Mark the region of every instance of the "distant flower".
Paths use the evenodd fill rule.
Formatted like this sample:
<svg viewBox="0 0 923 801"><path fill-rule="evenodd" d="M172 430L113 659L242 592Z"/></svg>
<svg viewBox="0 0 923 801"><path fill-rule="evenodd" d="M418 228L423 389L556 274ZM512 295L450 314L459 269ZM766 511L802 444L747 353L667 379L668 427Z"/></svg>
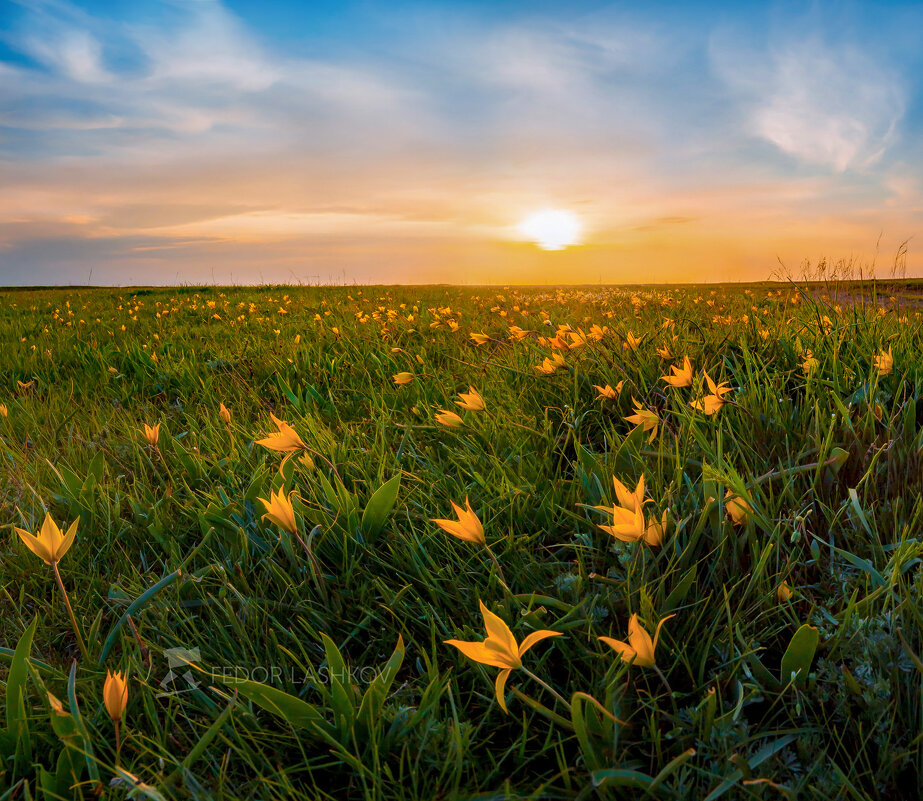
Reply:
<svg viewBox="0 0 923 801"><path fill-rule="evenodd" d="M874 367L877 369L879 376L885 376L890 374L893 369L893 357L890 345L887 352L883 351L878 355L874 357Z"/></svg>
<svg viewBox="0 0 923 801"><path fill-rule="evenodd" d="M495 681L495 691L497 700L503 712L508 712L505 700L505 685L512 670L522 668L521 657L531 648L543 639L561 635L561 633L549 630L541 630L530 633L519 645L505 621L487 609L483 602L479 601L487 636L485 640L480 642L470 642L455 640L443 641L457 648L468 658L485 665L502 668Z"/></svg>
<svg viewBox="0 0 923 801"><path fill-rule="evenodd" d="M482 545L486 544L483 527L478 517L472 508L466 496L464 509L452 501L451 504L458 519L457 521L445 519L433 519L432 521L445 531L455 537L464 541Z"/></svg>
<svg viewBox="0 0 923 801"><path fill-rule="evenodd" d="M405 385L413 381L414 377L413 373L404 371L398 373L393 376L394 383L398 385Z"/></svg>
<svg viewBox="0 0 923 801"><path fill-rule="evenodd" d="M219 405L219 418L227 425L231 425L231 416L230 412L222 401Z"/></svg>
<svg viewBox="0 0 923 801"><path fill-rule="evenodd" d="M477 392L473 386L469 386L469 393L459 393L460 401L456 401L456 404L469 411L483 411L485 408L485 404L481 395Z"/></svg>
<svg viewBox="0 0 923 801"><path fill-rule="evenodd" d="M8 410L6 405L4 404L0 404L0 416L4 417L4 418L8 417Z"/></svg>
<svg viewBox="0 0 923 801"><path fill-rule="evenodd" d="M633 423L637 426L642 426L645 432L650 431L650 441L653 441L657 434L659 423L659 417L652 411L643 407L636 399L632 398L635 414L625 417L626 421Z"/></svg>
<svg viewBox="0 0 923 801"><path fill-rule="evenodd" d="M724 395L732 390L724 383L717 385L706 372L704 376L709 389L711 393L698 400L694 400L689 404L696 409L702 411L707 415L712 415L718 412L725 403Z"/></svg>
<svg viewBox="0 0 923 801"><path fill-rule="evenodd" d="M666 344L656 349L657 354L662 358L667 360L673 358L672 354L669 347Z"/></svg>
<svg viewBox="0 0 923 801"><path fill-rule="evenodd" d="M819 361L814 356L811 350L805 350L803 357L803 361L801 365L803 372L808 375L814 372L819 365Z"/></svg>
<svg viewBox="0 0 923 801"><path fill-rule="evenodd" d="M625 342L623 343L623 347L630 350L635 351L642 341L643 337L638 337L634 336L630 330L627 334Z"/></svg>
<svg viewBox="0 0 923 801"><path fill-rule="evenodd" d="M778 587L776 591L777 599L781 602L785 602L791 599L793 595L793 590L784 580Z"/></svg>
<svg viewBox="0 0 923 801"><path fill-rule="evenodd" d="M160 423L157 423L150 427L147 423L143 424L143 429L138 429L142 434L150 447L156 447L159 440L159 435Z"/></svg>
<svg viewBox="0 0 923 801"><path fill-rule="evenodd" d="M624 381L619 381L614 388L608 384L604 386L593 385L595 389L597 389L599 398L611 400L617 400L623 386Z"/></svg>
<svg viewBox="0 0 923 801"><path fill-rule="evenodd" d="M471 333L470 337L474 342L478 346L486 344L490 341L490 337L482 333Z"/></svg>
<svg viewBox="0 0 923 801"><path fill-rule="evenodd" d="M672 375L668 375L662 376L662 380L666 382L670 385L678 388L691 386L693 379L693 370L691 362L688 356L685 356L682 368L678 368L676 365L671 366Z"/></svg>
<svg viewBox="0 0 923 801"><path fill-rule="evenodd" d="M736 526L746 523L752 510L748 503L734 494L732 490L728 490L725 496L724 504L726 512Z"/></svg>
<svg viewBox="0 0 923 801"><path fill-rule="evenodd" d="M464 421L456 412L445 410L440 410L435 416L436 421L442 425L449 427L455 428L464 426Z"/></svg>
<svg viewBox="0 0 923 801"><path fill-rule="evenodd" d="M608 645L620 655L622 661L640 667L655 667L655 650L658 642L660 630L664 623L676 615L669 615L661 619L656 628L653 640L645 629L640 625L637 612L630 617L628 628L628 643L608 637L599 637L598 639Z"/></svg>

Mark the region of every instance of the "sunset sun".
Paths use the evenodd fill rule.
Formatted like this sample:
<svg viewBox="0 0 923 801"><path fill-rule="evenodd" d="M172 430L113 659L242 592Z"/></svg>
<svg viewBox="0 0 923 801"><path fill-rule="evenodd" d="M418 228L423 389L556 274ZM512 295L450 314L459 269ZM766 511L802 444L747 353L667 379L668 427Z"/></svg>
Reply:
<svg viewBox="0 0 923 801"><path fill-rule="evenodd" d="M518 232L523 238L534 243L543 250L561 250L580 243L581 225L576 215L569 211L560 209L546 209L530 215L521 221L518 226Z"/></svg>

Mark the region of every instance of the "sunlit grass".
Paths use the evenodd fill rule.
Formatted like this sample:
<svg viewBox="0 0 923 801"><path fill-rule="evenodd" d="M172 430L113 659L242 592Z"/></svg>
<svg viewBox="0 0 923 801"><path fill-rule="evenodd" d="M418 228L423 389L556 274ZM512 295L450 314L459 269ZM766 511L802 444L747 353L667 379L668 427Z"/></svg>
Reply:
<svg viewBox="0 0 923 801"><path fill-rule="evenodd" d="M308 288L7 291L0 296L0 439L7 546L0 571L6 718L0 738L2 797L91 797L111 782L152 798L488 798L915 798L921 775L921 457L921 320L910 285L901 300L853 294L849 303L788 284L747 288L607 289ZM47 511L56 521L79 521L62 563L73 622L50 569L14 531L39 532ZM127 676L128 704L120 719L121 685L102 691L109 671ZM167 659L175 648L200 649L192 665Z"/></svg>

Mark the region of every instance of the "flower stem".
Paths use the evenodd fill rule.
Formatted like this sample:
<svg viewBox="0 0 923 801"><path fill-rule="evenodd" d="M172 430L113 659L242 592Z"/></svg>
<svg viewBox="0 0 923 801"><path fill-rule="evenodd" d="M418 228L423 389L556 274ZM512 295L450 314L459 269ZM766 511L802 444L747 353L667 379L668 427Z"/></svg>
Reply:
<svg viewBox="0 0 923 801"><path fill-rule="evenodd" d="M59 588L63 597L64 601L83 659L89 662L89 655L85 644L79 629L77 621L73 611L59 571L57 561L53 561L52 565Z"/></svg>
<svg viewBox="0 0 923 801"><path fill-rule="evenodd" d="M488 545L485 544L484 546L489 556L497 570L501 581L505 585L506 583L505 578L501 567L498 560L493 552Z"/></svg>
<svg viewBox="0 0 923 801"><path fill-rule="evenodd" d="M522 669L524 673L538 683L555 697L560 703L569 708L570 704L567 700L543 680L523 666Z"/></svg>

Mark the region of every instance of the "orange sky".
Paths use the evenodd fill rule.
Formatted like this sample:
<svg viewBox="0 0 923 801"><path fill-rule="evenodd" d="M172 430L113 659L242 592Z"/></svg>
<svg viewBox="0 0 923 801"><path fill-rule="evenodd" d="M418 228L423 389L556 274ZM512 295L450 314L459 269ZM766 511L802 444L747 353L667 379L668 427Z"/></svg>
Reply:
<svg viewBox="0 0 923 801"><path fill-rule="evenodd" d="M908 274L923 275L913 239L923 224L923 148L919 53L909 32L923 25L920 8L747 5L728 16L691 4L653 15L645 6L588 2L567 6L410 3L319 6L307 16L266 15L249 2L142 3L121 9L89 1L25 4L0 22L0 283L354 282L567 283L763 280L783 262L796 273L805 259L877 261L879 276L887 276L899 244L910 237ZM582 224L582 245L548 253L524 240L516 226L528 215L546 208L570 210ZM882 44L869 42L867 23L874 16Z"/></svg>

